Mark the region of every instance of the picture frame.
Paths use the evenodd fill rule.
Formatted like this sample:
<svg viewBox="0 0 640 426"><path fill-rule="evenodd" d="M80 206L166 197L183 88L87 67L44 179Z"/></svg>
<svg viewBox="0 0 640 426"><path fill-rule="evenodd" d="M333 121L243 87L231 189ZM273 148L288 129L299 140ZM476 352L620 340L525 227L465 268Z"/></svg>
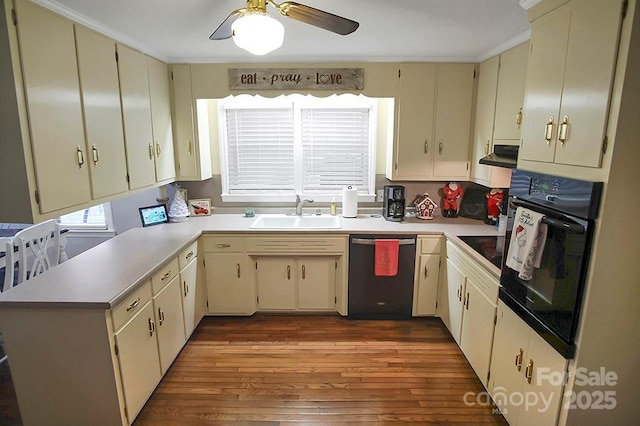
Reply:
<svg viewBox="0 0 640 426"><path fill-rule="evenodd" d="M191 216L207 216L211 215L211 199L206 198L204 199L192 199L188 201L189 210Z"/></svg>

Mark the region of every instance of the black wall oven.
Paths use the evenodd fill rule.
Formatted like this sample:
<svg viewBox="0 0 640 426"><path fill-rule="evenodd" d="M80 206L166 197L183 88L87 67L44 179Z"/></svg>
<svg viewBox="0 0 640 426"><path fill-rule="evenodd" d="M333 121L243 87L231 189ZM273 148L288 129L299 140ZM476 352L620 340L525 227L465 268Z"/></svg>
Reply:
<svg viewBox="0 0 640 426"><path fill-rule="evenodd" d="M510 192L507 230L501 274L499 298L522 318L559 352L566 358L572 358L575 351L574 340L579 320L595 225L603 183L584 181L517 170L513 171ZM506 265L516 211L519 206L544 215L542 221L548 227L539 267L534 269L532 277L528 280L519 278L519 273Z"/></svg>

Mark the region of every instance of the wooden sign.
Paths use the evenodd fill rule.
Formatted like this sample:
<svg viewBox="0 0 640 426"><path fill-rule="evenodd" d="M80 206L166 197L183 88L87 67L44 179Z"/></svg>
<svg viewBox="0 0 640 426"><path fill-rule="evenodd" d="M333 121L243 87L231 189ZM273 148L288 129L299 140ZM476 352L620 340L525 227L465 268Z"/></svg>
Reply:
<svg viewBox="0 0 640 426"><path fill-rule="evenodd" d="M328 68L308 69L246 69L228 68L229 89L276 90L362 90L364 86L364 70L360 68Z"/></svg>

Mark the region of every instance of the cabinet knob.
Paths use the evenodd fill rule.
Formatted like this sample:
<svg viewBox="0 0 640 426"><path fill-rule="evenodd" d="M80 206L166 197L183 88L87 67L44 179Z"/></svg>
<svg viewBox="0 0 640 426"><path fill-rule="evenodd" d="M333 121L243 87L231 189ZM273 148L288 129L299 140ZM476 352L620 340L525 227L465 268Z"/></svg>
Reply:
<svg viewBox="0 0 640 426"><path fill-rule="evenodd" d="M533 370L533 366L534 364L532 359L531 358L525 370L525 376L527 380L527 381L530 385L532 381Z"/></svg>
<svg viewBox="0 0 640 426"><path fill-rule="evenodd" d="M439 144L439 155L442 155L443 149L443 144L441 141Z"/></svg>
<svg viewBox="0 0 640 426"><path fill-rule="evenodd" d="M517 368L518 372L521 371L523 356L523 350L521 347L520 349L516 356L515 360L515 364Z"/></svg>
<svg viewBox="0 0 640 426"><path fill-rule="evenodd" d="M152 159L153 159L154 155L154 150L152 142L151 144L150 142L148 146L149 152L149 158Z"/></svg>
<svg viewBox="0 0 640 426"><path fill-rule="evenodd" d="M186 281L183 281L184 295L186 297L187 297L189 290L188 285Z"/></svg>
<svg viewBox="0 0 640 426"><path fill-rule="evenodd" d="M190 156L192 155L192 141L190 140L188 140L187 149L189 157Z"/></svg>
<svg viewBox="0 0 640 426"><path fill-rule="evenodd" d="M424 143L424 154L427 154L428 153L429 145L428 139L426 139Z"/></svg>
<svg viewBox="0 0 640 426"><path fill-rule="evenodd" d="M547 147L551 145L551 141L553 137L553 128L554 118L552 115L549 119L549 120L545 126L545 130L544 137L547 143Z"/></svg>
<svg viewBox="0 0 640 426"><path fill-rule="evenodd" d="M155 323L153 320L154 319L149 318L148 320L149 326L149 335L152 336L156 330Z"/></svg>
<svg viewBox="0 0 640 426"><path fill-rule="evenodd" d="M156 144L156 155L159 157L161 154L161 147L159 143L157 141Z"/></svg>
<svg viewBox="0 0 640 426"><path fill-rule="evenodd" d="M161 308L158 308L158 314L159 326L163 326L162 325L164 321L164 313Z"/></svg>
<svg viewBox="0 0 640 426"><path fill-rule="evenodd" d="M140 297L139 297L127 307L126 310L128 312L136 308L140 303Z"/></svg>
<svg viewBox="0 0 640 426"><path fill-rule="evenodd" d="M517 114L516 115L516 124L518 128L521 128L523 116L523 109L521 106Z"/></svg>
<svg viewBox="0 0 640 426"><path fill-rule="evenodd" d="M564 147L567 139L568 128L569 122L568 124L569 118L568 116L564 116L563 120L559 127L558 134L558 139L561 144L562 147Z"/></svg>
<svg viewBox="0 0 640 426"><path fill-rule="evenodd" d="M237 278L241 278L241 272L240 265L238 262L237 267Z"/></svg>
<svg viewBox="0 0 640 426"><path fill-rule="evenodd" d="M306 269L305 265L302 265L302 279L306 279Z"/></svg>
<svg viewBox="0 0 640 426"><path fill-rule="evenodd" d="M287 279L290 280L291 278L291 269L290 265L287 265Z"/></svg>
<svg viewBox="0 0 640 426"><path fill-rule="evenodd" d="M429 271L427 266L425 266L424 271L424 277L425 279L429 277Z"/></svg>
<svg viewBox="0 0 640 426"><path fill-rule="evenodd" d="M85 161L84 158L84 153L78 144L76 153L77 155L77 161L79 168L80 166L81 168Z"/></svg>
<svg viewBox="0 0 640 426"><path fill-rule="evenodd" d="M94 165L98 163L99 159L99 153L97 148L95 144L93 144L92 147L92 157L94 164Z"/></svg>

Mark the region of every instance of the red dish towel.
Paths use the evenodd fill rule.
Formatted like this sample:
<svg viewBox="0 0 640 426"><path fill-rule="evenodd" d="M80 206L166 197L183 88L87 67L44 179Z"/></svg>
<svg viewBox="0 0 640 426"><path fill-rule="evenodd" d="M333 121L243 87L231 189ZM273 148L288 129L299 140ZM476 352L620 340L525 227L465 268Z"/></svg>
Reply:
<svg viewBox="0 0 640 426"><path fill-rule="evenodd" d="M376 276L393 276L397 275L398 269L399 243L399 239L375 239L375 261L374 272Z"/></svg>

